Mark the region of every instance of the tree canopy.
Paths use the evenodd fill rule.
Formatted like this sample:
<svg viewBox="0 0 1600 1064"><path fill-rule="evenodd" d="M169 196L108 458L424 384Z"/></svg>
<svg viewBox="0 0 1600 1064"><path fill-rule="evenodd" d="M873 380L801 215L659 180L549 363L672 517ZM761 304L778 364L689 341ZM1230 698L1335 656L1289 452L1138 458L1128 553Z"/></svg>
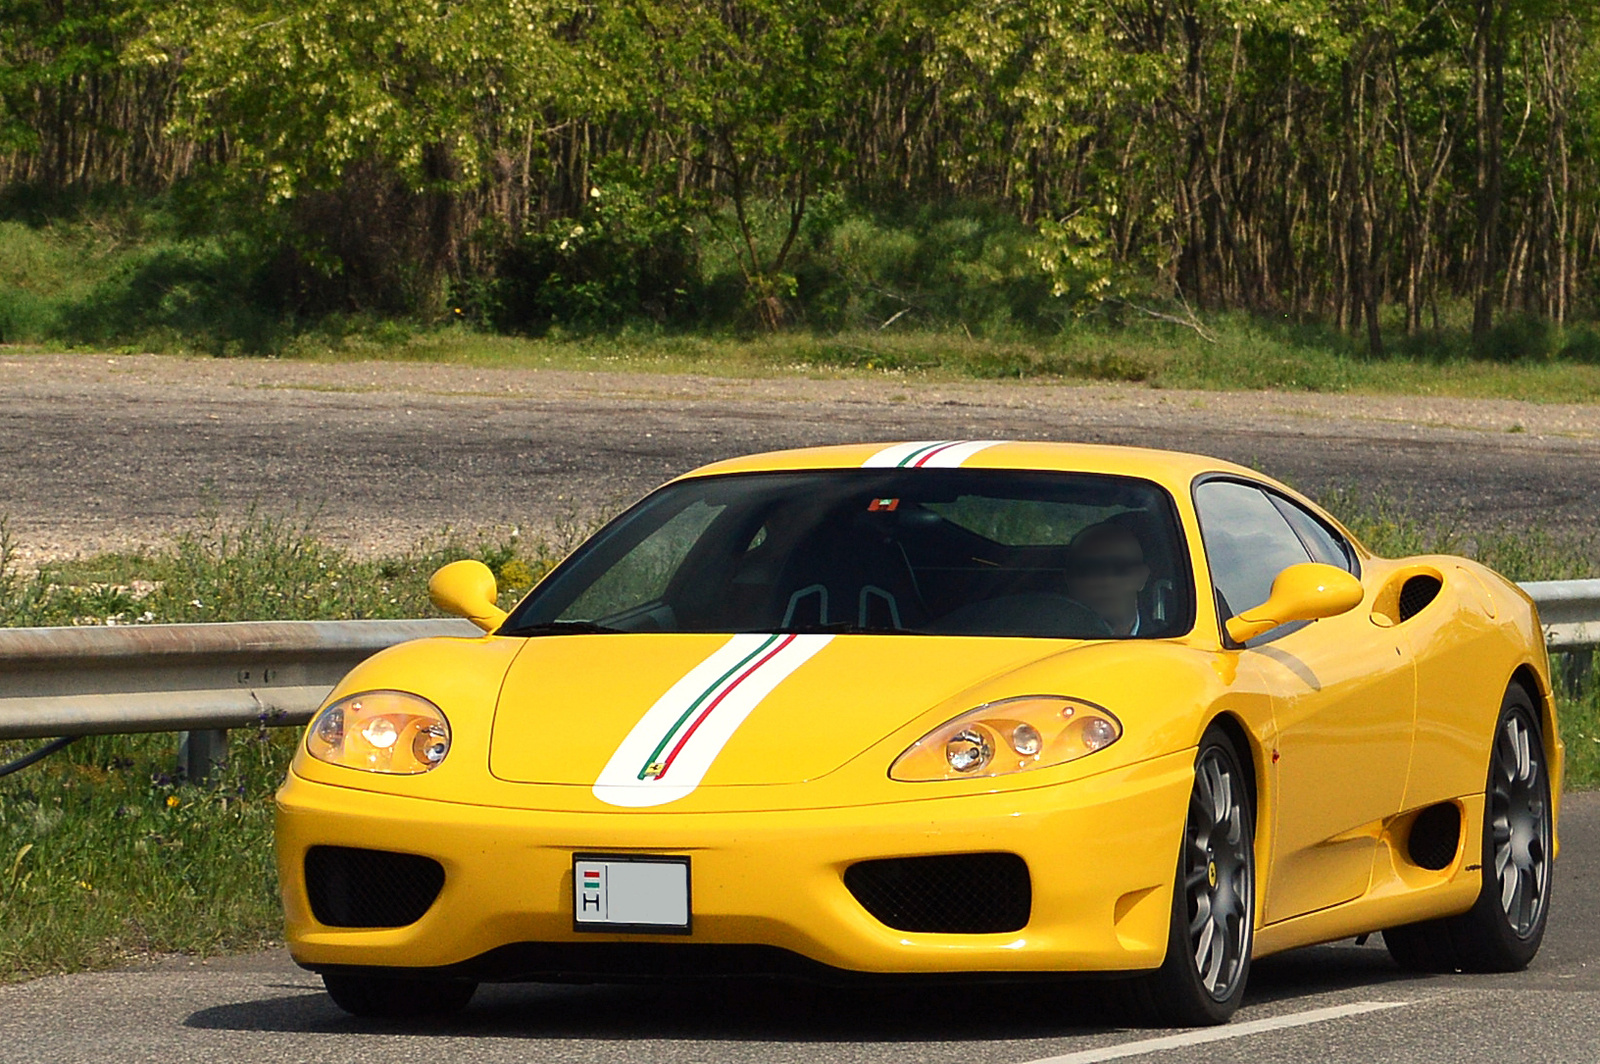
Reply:
<svg viewBox="0 0 1600 1064"><path fill-rule="evenodd" d="M312 300L437 315L451 293L502 274L538 233L570 256L579 232L606 255L685 255L712 244L737 264L748 312L770 328L790 321L807 218L840 205L884 213L953 203L982 204L1031 232L1025 269L1074 307L1150 291L1194 306L1325 320L1382 349L1385 331L1437 328L1442 306L1470 306L1475 338L1508 310L1558 324L1600 310L1594 265L1600 248L1600 49L1590 0L613 0L0 0L0 183L64 190L118 185L150 193L201 180L272 221ZM538 277L577 268L563 259Z"/></svg>

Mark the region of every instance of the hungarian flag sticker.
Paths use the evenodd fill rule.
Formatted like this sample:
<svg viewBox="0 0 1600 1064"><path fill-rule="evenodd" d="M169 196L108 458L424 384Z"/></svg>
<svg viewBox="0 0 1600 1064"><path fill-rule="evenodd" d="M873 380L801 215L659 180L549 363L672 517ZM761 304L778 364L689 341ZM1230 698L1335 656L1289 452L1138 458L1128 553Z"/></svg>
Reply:
<svg viewBox="0 0 1600 1064"><path fill-rule="evenodd" d="M868 512L891 512L897 510L900 502L899 498L875 498L870 501L868 508Z"/></svg>
<svg viewBox="0 0 1600 1064"><path fill-rule="evenodd" d="M574 855L574 926L576 930L688 934L690 925L689 864L685 857Z"/></svg>

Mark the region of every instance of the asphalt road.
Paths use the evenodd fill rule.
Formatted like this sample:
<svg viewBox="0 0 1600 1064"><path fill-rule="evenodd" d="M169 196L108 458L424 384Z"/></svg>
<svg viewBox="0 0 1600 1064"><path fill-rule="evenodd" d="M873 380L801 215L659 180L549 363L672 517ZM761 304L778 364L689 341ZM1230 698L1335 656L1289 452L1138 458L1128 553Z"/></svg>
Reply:
<svg viewBox="0 0 1600 1064"><path fill-rule="evenodd" d="M177 958L130 970L52 978L0 988L0 1056L9 1064L137 1064L312 1062L605 1062L745 1062L1073 1064L1115 1059L1180 1064L1348 1062L1410 1064L1504 1064L1508 1061L1584 1064L1600 1061L1600 804L1600 792L1568 796L1549 929L1542 953L1524 973L1495 976L1411 976L1394 968L1376 937L1363 948L1347 943L1292 952L1257 964L1243 1008L1229 1026L1193 1033L1109 1028L1062 988L1000 988L846 992L762 982L695 988L494 986L483 988L466 1013L437 1027L398 1027L354 1020L337 1011L312 977L278 951L202 962Z"/></svg>
<svg viewBox="0 0 1600 1064"><path fill-rule="evenodd" d="M1468 527L1535 526L1580 538L1593 533L1594 500L1600 497L1600 406L1270 393L1204 393L1037 382L919 382L888 378L760 380L385 363L329 364L139 357L0 355L0 511L26 560L151 543L212 513L234 520L252 508L315 515L322 535L362 549L401 550L440 530L539 528L569 516L611 512L673 475L718 458L778 447L909 438L1016 438L1135 444L1199 451L1254 466L1314 493L1342 485L1400 500L1420 515L1463 515Z"/></svg>
<svg viewBox="0 0 1600 1064"><path fill-rule="evenodd" d="M40 558L155 539L212 511L235 518L251 506L319 512L323 531L360 548L394 549L439 528L511 527L611 509L673 474L710 459L757 449L857 439L989 437L1063 439L1179 447L1246 462L1314 491L1345 484L1381 491L1427 513L1584 532L1600 494L1600 412L1591 408L1449 401L1153 392L1143 388L885 381L751 381L416 366L328 366L72 356L0 357L0 510L27 553ZM843 992L761 982L709 988L487 987L459 1019L435 1029L383 1027L346 1018L281 951L199 962L178 957L123 971L53 978L0 988L0 1060L13 1064L335 1061L715 1061L915 1061L1008 1064L1115 1059L1189 1061L1600 1062L1600 816L1600 794L1569 801L1550 934L1534 967L1515 976L1412 977L1394 968L1377 940L1300 951L1261 962L1235 1023L1200 1035L1108 1028L1082 997L1058 988Z"/></svg>

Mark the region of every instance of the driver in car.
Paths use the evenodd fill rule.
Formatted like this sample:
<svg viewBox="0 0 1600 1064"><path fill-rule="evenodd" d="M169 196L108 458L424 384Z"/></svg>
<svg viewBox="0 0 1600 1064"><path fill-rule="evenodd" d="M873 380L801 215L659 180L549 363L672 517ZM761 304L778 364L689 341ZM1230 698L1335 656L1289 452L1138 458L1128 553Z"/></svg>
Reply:
<svg viewBox="0 0 1600 1064"><path fill-rule="evenodd" d="M1066 593L1070 598L1095 612L1115 636L1134 636L1139 634L1141 623L1139 596L1149 580L1150 572L1139 537L1126 526L1105 522L1084 529L1071 540L1066 570Z"/></svg>

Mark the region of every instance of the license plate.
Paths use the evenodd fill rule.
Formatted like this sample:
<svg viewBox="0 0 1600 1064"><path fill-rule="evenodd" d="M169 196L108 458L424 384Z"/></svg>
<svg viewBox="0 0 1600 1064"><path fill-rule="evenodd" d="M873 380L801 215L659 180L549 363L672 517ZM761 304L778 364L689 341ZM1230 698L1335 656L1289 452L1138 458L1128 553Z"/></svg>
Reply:
<svg viewBox="0 0 1600 1064"><path fill-rule="evenodd" d="M620 856L576 853L573 860L574 906L574 926L577 931L588 931L686 934L690 932L690 870L688 857L664 856Z"/></svg>

